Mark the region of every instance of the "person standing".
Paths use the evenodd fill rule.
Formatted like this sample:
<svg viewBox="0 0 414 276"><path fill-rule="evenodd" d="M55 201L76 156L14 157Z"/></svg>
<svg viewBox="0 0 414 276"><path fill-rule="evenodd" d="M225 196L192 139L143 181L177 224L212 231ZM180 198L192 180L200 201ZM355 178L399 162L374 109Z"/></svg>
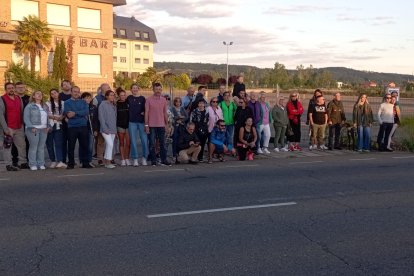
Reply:
<svg viewBox="0 0 414 276"><path fill-rule="evenodd" d="M390 135L394 124L394 104L391 103L391 94L386 94L384 98L384 102L380 106L378 112L378 119L380 126L379 132L377 138L377 142L379 151L386 151L393 152L392 148L388 147Z"/></svg>
<svg viewBox="0 0 414 276"><path fill-rule="evenodd" d="M240 128L244 126L247 119L248 118L253 118L253 113L250 107L247 106L247 101L244 99L239 99L238 102L238 106L235 113L234 118L235 127L234 128L234 133L238 134L240 132ZM238 143L237 142L237 134L234 139L234 144Z"/></svg>
<svg viewBox="0 0 414 276"><path fill-rule="evenodd" d="M96 138L96 153L98 161L98 165L104 165L103 158L104 158L105 140L100 132L99 132L97 137ZM92 102L95 106L99 109L100 104L105 100L105 94L107 91L111 91L111 87L106 83L102 83L99 87L97 91L97 95L94 98Z"/></svg>
<svg viewBox="0 0 414 276"><path fill-rule="evenodd" d="M342 124L345 124L346 118L344 109L343 104L341 100L341 95L338 91L335 95L333 100L328 103L327 111L328 113L329 136L328 148L331 150L335 149L340 150L342 149L340 145L340 136Z"/></svg>
<svg viewBox="0 0 414 276"><path fill-rule="evenodd" d="M286 107L288 115L289 123L289 125L292 131L292 135L289 136L289 140L290 144L289 149L291 151L299 151L302 149L299 145L301 138L301 116L304 112L303 106L302 105L298 98L298 94L296 93L292 93Z"/></svg>
<svg viewBox="0 0 414 276"><path fill-rule="evenodd" d="M285 140L286 132L289 122L286 108L285 107L285 99L282 97L280 97L278 103L274 105L274 106L271 111L273 120L273 124L275 132L274 143L274 150L275 152L284 151L284 152L288 151L286 146L285 148ZM280 144L280 148L279 150L278 144Z"/></svg>
<svg viewBox="0 0 414 276"><path fill-rule="evenodd" d="M198 91L194 99L194 100L191 105L190 112L190 113L195 109L198 107L198 102L200 101L204 101L205 103L206 109L208 105L207 99L206 101L207 86L202 85L198 87Z"/></svg>
<svg viewBox="0 0 414 276"><path fill-rule="evenodd" d="M112 90L105 91L105 99L99 106L98 110L98 114L100 125L100 132L103 137L105 141L105 147L104 162L105 168L111 169L115 168L115 165L111 163L113 154L114 142L117 131L117 110L115 104L115 94Z"/></svg>
<svg viewBox="0 0 414 276"><path fill-rule="evenodd" d="M62 131L62 162L66 164L68 155L68 143L69 145L68 129L67 118L65 118L62 122L62 127L61 125ZM72 89L72 85L70 81L68 80L63 80L61 84L61 91L59 94L59 98L63 103L71 98Z"/></svg>
<svg viewBox="0 0 414 276"><path fill-rule="evenodd" d="M178 142L178 140L180 136L180 132L184 130L185 126L185 122L187 121L188 117L187 113L185 109L182 105L181 102L181 98L177 97L173 99L173 105L170 109L173 116L173 134L172 138L173 140L172 150L173 156L176 160L177 162L178 152L177 148Z"/></svg>
<svg viewBox="0 0 414 276"><path fill-rule="evenodd" d="M250 99L248 103L248 108L249 106L253 113L253 124L256 128L258 125L262 116L262 111L260 103L257 100L257 95L255 92L251 92L250 95ZM256 129L257 134L256 145L256 150L255 154L257 154L257 150L260 146L260 142L261 138L259 132L258 134L257 127Z"/></svg>
<svg viewBox="0 0 414 276"><path fill-rule="evenodd" d="M72 86L71 98L64 103L64 114L68 120L68 138L69 142L68 151L68 160L69 158L67 169L74 169L75 163L75 147L77 140L79 143L79 158L82 168L93 168L88 161L88 128L87 124L88 120L89 110L88 104L80 98L81 95L80 88L76 86Z"/></svg>
<svg viewBox="0 0 414 276"><path fill-rule="evenodd" d="M224 101L224 95L226 91L226 86L223 84L222 83L219 87L219 92L217 96L218 102L219 104ZM229 94L230 96L230 92L228 92Z"/></svg>
<svg viewBox="0 0 414 276"><path fill-rule="evenodd" d="M98 109L92 102L93 100L92 93L91 95L89 92L85 92L81 94L81 99L85 101L89 108L88 123L87 121L88 131L88 147L87 160L90 165L90 166L95 167L95 166L92 161L93 159L93 154L95 143L95 137L97 137L99 130Z"/></svg>
<svg viewBox="0 0 414 276"><path fill-rule="evenodd" d="M310 125L312 128L312 148L309 150L314 150L318 148L322 150L329 149L325 145L325 131L328 119L327 109L325 103L324 97L319 95L316 99L315 105L313 107L311 111L310 109L309 116Z"/></svg>
<svg viewBox="0 0 414 276"><path fill-rule="evenodd" d="M26 89L26 85L22 82L16 82L15 87L15 92L22 100L23 105L23 109L26 107L30 100L30 95L28 95ZM13 143L11 152L12 156L13 165L17 167L18 161L18 152L16 147ZM28 156L29 143L27 138L25 138L26 146L26 156ZM26 159L25 162L27 161Z"/></svg>
<svg viewBox="0 0 414 276"><path fill-rule="evenodd" d="M207 112L209 116L209 126L208 130L210 134L215 125L218 120L223 120L223 114L221 108L219 107L217 97L213 97L210 101L210 106L207 107Z"/></svg>
<svg viewBox="0 0 414 276"><path fill-rule="evenodd" d="M234 133L234 117L237 107L235 103L231 100L229 92L224 92L223 97L224 95L224 99L220 104L219 102L219 107L221 108L223 116L226 126L226 146L227 146L229 151L231 151L235 156L236 150L235 152L235 147L233 146L234 138L233 139Z"/></svg>
<svg viewBox="0 0 414 276"><path fill-rule="evenodd" d="M48 115L50 128L51 128L47 136L46 144L48 152L49 157L51 161L50 168L66 168L67 166L63 161L63 152L62 145L63 147L62 132L62 122L64 118L63 112L64 108L64 102L60 99L58 89L51 89L49 94L51 98L46 103L48 107L49 114Z"/></svg>
<svg viewBox="0 0 414 276"><path fill-rule="evenodd" d="M208 125L209 127L208 121L209 123L209 115L206 110L204 101L200 101L197 108L193 110L190 116L190 122L193 122L195 125L195 132L200 141L201 150L200 151L198 155L198 161L200 162L204 162L203 155L204 157L204 149L209 136Z"/></svg>
<svg viewBox="0 0 414 276"><path fill-rule="evenodd" d="M387 148L393 149L391 147L392 138L395 133L396 130L400 124L401 118L401 112L399 104L397 104L397 96L390 94L392 95L391 102L394 106L393 105L394 118L394 122L393 127L391 131L389 136Z"/></svg>
<svg viewBox="0 0 414 276"><path fill-rule="evenodd" d="M233 90L232 97L236 97L241 98L240 96L240 92L242 91L246 91L246 88L244 82L244 74L242 73L240 73L237 78L237 80L235 84L234 85Z"/></svg>
<svg viewBox="0 0 414 276"><path fill-rule="evenodd" d="M192 105L194 101L196 96L195 95L195 87L193 86L189 86L187 90L187 95L186 95L181 99L182 103L182 107L186 110L188 117L190 114Z"/></svg>
<svg viewBox="0 0 414 276"><path fill-rule="evenodd" d="M116 104L117 114L117 119L116 123L117 129L117 133L119 141L119 150L121 158L121 166L132 166L129 158L130 152L130 140L128 128L129 122L129 109L125 90L118 90L117 92L118 96L118 100Z"/></svg>
<svg viewBox="0 0 414 276"><path fill-rule="evenodd" d="M197 159L198 155L201 150L200 141L195 132L195 125L193 122L189 122L186 127L184 131L181 132L178 141L177 149L179 153L178 162L187 162L187 160L189 164L196 164L198 163Z"/></svg>
<svg viewBox="0 0 414 276"><path fill-rule="evenodd" d="M313 97L309 100L307 112L306 121L306 125L309 125L309 148L311 151L313 147L312 142L313 131L312 126L310 126L309 116L311 109L312 111L316 103L316 98L323 95L321 90L320 89L316 89L314 92Z"/></svg>
<svg viewBox="0 0 414 276"><path fill-rule="evenodd" d="M138 157L138 150L137 146L138 134L140 139L142 151L142 165L147 166L148 148L148 138L147 134L145 130L145 112L146 101L145 96L139 95L140 87L136 84L131 84L131 90L132 94L127 97L128 108L129 112L129 122L128 127L131 144L130 156L133 161L133 166L139 166Z"/></svg>
<svg viewBox="0 0 414 276"><path fill-rule="evenodd" d="M371 128L373 121L373 113L371 107L368 102L366 94L361 94L354 106L353 111L353 123L357 130L358 137L357 141L358 147L358 153L363 151L368 152L370 151L371 137Z"/></svg>
<svg viewBox="0 0 414 276"><path fill-rule="evenodd" d="M260 154L264 153L269 154L271 153L268 149L270 138L271 137L270 124L272 120L271 112L269 104L266 101L266 96L265 92L261 92L260 95L259 101L262 115L257 126L257 132L261 134L259 134L260 138L264 144L256 150Z"/></svg>
<svg viewBox="0 0 414 276"><path fill-rule="evenodd" d="M152 166L156 166L156 140L160 141L159 142L161 161L161 165L171 166L171 163L167 159L166 145L165 141L168 125L167 102L165 98L161 96L162 92L162 85L159 83L153 83L153 96L151 96L146 100L145 107L145 130L149 137L150 157Z"/></svg>
<svg viewBox="0 0 414 276"><path fill-rule="evenodd" d="M29 155L28 155L30 170L34 171L39 169L44 170L46 169L45 164L45 147L49 129L50 125L48 121L49 110L47 105L43 101L43 96L41 91L35 91L30 98L29 103L24 110L24 114L25 132L27 137L29 141Z"/></svg>
<svg viewBox="0 0 414 276"><path fill-rule="evenodd" d="M13 142L17 148L18 156L18 160L26 160L26 147L23 120L23 103L20 97L15 94L15 87L13 83L7 82L4 86L6 93L1 97L0 106L0 124L2 131L0 129L1 143L5 138L13 141ZM9 171L16 171L20 169L28 169L29 165L26 163L22 163L19 167L18 164L13 164L11 153L11 143L9 148L4 147L3 154L3 160L7 163L6 168ZM7 137L3 136L7 134Z"/></svg>

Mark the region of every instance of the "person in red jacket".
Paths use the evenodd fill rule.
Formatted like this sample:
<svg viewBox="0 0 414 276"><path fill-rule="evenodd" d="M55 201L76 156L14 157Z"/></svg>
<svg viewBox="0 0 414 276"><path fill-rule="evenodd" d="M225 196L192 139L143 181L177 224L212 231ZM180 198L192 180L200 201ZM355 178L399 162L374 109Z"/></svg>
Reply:
<svg viewBox="0 0 414 276"><path fill-rule="evenodd" d="M301 120L300 122L301 115L305 112L301 103L298 99L298 94L296 93L292 93L286 107L288 115L289 123L291 130L289 135L289 131L288 133L288 137L290 144L289 150L292 151L297 151L301 150L301 149L299 145L301 138Z"/></svg>

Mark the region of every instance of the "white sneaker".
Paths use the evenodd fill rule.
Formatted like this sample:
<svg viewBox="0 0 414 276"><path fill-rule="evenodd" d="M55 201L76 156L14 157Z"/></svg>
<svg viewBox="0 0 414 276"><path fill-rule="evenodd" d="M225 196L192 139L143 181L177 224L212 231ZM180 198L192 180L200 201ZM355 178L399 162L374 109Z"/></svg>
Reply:
<svg viewBox="0 0 414 276"><path fill-rule="evenodd" d="M41 170L45 170L47 168L43 165L38 168Z"/></svg>
<svg viewBox="0 0 414 276"><path fill-rule="evenodd" d="M327 150L329 148L324 145L322 145L319 147L323 150Z"/></svg>
<svg viewBox="0 0 414 276"><path fill-rule="evenodd" d="M309 148L310 151L314 149L313 145L310 145Z"/></svg>
<svg viewBox="0 0 414 276"><path fill-rule="evenodd" d="M92 163L94 162L89 162L89 165L94 168L97 167Z"/></svg>
<svg viewBox="0 0 414 276"><path fill-rule="evenodd" d="M133 164L134 167L138 167L139 166L138 159L134 159Z"/></svg>
<svg viewBox="0 0 414 276"><path fill-rule="evenodd" d="M142 158L142 164L143 166L147 166L148 165L147 162L146 158Z"/></svg>
<svg viewBox="0 0 414 276"><path fill-rule="evenodd" d="M121 160L121 166L126 166L126 160Z"/></svg>
<svg viewBox="0 0 414 276"><path fill-rule="evenodd" d="M279 148L274 148L275 153L276 152L279 152L280 151Z"/></svg>
<svg viewBox="0 0 414 276"><path fill-rule="evenodd" d="M50 165L51 170L52 169L56 168L57 163L56 162L52 162Z"/></svg>
<svg viewBox="0 0 414 276"><path fill-rule="evenodd" d="M59 162L56 166L56 168L63 168L63 169L67 167L67 165L65 163L61 162Z"/></svg>
<svg viewBox="0 0 414 276"><path fill-rule="evenodd" d="M266 154L270 154L270 152L267 148L263 148L263 152Z"/></svg>
<svg viewBox="0 0 414 276"><path fill-rule="evenodd" d="M288 149L286 148L281 148L280 151L283 152L288 152Z"/></svg>
<svg viewBox="0 0 414 276"><path fill-rule="evenodd" d="M263 154L263 152L261 148L260 147L257 151L258 154Z"/></svg>
<svg viewBox="0 0 414 276"><path fill-rule="evenodd" d="M30 170L34 171L38 170L37 166L32 166L31 165Z"/></svg>
<svg viewBox="0 0 414 276"><path fill-rule="evenodd" d="M126 159L125 162L126 160L126 165L129 166L131 166L131 162L130 159Z"/></svg>
<svg viewBox="0 0 414 276"><path fill-rule="evenodd" d="M112 164L108 164L104 166L106 167L104 168L112 169L116 168L116 166Z"/></svg>

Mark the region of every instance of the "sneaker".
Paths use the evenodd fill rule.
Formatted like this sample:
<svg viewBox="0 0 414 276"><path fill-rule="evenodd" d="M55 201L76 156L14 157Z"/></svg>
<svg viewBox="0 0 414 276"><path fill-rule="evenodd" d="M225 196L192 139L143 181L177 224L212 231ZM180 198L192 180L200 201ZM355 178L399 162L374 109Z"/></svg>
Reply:
<svg viewBox="0 0 414 276"><path fill-rule="evenodd" d="M52 169L56 168L57 164L56 162L52 162L50 165L51 170Z"/></svg>
<svg viewBox="0 0 414 276"><path fill-rule="evenodd" d="M138 167L139 166L138 159L134 159L133 161L133 165L134 167Z"/></svg>
<svg viewBox="0 0 414 276"><path fill-rule="evenodd" d="M257 151L258 154L263 154L262 148L261 150L260 147Z"/></svg>
<svg viewBox="0 0 414 276"><path fill-rule="evenodd" d="M27 169L32 168L27 164L29 163L23 163L19 166L21 170L22 169Z"/></svg>
<svg viewBox="0 0 414 276"><path fill-rule="evenodd" d="M362 149L360 149L356 151L361 152L362 152Z"/></svg>
<svg viewBox="0 0 414 276"><path fill-rule="evenodd" d="M198 159L199 164L200 163L204 163L205 161L202 159Z"/></svg>
<svg viewBox="0 0 414 276"><path fill-rule="evenodd" d="M82 168L89 169L94 168L88 163L85 164L84 165L83 163Z"/></svg>
<svg viewBox="0 0 414 276"><path fill-rule="evenodd" d="M93 168L95 168L95 165L91 162L89 162L89 165Z"/></svg>
<svg viewBox="0 0 414 276"><path fill-rule="evenodd" d="M30 170L33 171L34 171L38 170L37 166L30 166Z"/></svg>
<svg viewBox="0 0 414 276"><path fill-rule="evenodd" d="M280 151L283 152L287 152L290 151L286 148L281 148Z"/></svg>
<svg viewBox="0 0 414 276"><path fill-rule="evenodd" d="M172 166L172 164L168 161L167 160L163 162L160 164L163 166Z"/></svg>
<svg viewBox="0 0 414 276"><path fill-rule="evenodd" d="M151 164L154 168L157 164L157 162L151 162Z"/></svg>
<svg viewBox="0 0 414 276"><path fill-rule="evenodd" d="M280 152L279 148L274 148L275 153L276 152Z"/></svg>
<svg viewBox="0 0 414 276"><path fill-rule="evenodd" d="M147 166L148 165L147 162L146 158L142 158L142 164L143 166Z"/></svg>
<svg viewBox="0 0 414 276"><path fill-rule="evenodd" d="M121 166L126 166L126 160L121 160Z"/></svg>
<svg viewBox="0 0 414 276"><path fill-rule="evenodd" d="M363 152L370 152L370 150L364 149Z"/></svg>
<svg viewBox="0 0 414 276"><path fill-rule="evenodd" d="M64 168L62 169L67 168L67 165L65 163L61 162L59 162L56 166L56 168Z"/></svg>
<svg viewBox="0 0 414 276"><path fill-rule="evenodd" d="M310 152L311 151L314 149L314 145L310 145L309 148Z"/></svg>
<svg viewBox="0 0 414 276"><path fill-rule="evenodd" d="M315 150L317 149L317 145L311 145L309 148L310 151Z"/></svg>
<svg viewBox="0 0 414 276"><path fill-rule="evenodd" d="M19 168L16 166L11 165L7 165L6 167L7 171L19 171Z"/></svg>
<svg viewBox="0 0 414 276"><path fill-rule="evenodd" d="M45 170L47 168L43 165L38 168L41 170Z"/></svg>
<svg viewBox="0 0 414 276"><path fill-rule="evenodd" d="M109 169L113 169L117 167L113 164L108 164L104 166L106 167L105 168Z"/></svg>
<svg viewBox="0 0 414 276"><path fill-rule="evenodd" d="M100 166L104 166L104 164L102 160L98 160L98 165Z"/></svg>
<svg viewBox="0 0 414 276"><path fill-rule="evenodd" d="M270 152L267 148L263 148L263 152L266 154L270 154Z"/></svg>
<svg viewBox="0 0 414 276"><path fill-rule="evenodd" d="M319 147L323 150L327 150L328 148L324 145L322 145Z"/></svg>
<svg viewBox="0 0 414 276"><path fill-rule="evenodd" d="M126 166L131 166L131 162L130 159L126 159L125 162L126 160Z"/></svg>

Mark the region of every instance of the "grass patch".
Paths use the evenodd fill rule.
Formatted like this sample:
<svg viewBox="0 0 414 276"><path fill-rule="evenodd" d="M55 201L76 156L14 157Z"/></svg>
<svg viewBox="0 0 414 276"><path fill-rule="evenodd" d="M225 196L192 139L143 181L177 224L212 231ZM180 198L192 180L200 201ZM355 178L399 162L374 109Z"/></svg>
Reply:
<svg viewBox="0 0 414 276"><path fill-rule="evenodd" d="M401 121L401 126L396 130L400 132L399 136L399 139L398 139L403 150L414 152L414 117L408 117L410 118L406 118Z"/></svg>

